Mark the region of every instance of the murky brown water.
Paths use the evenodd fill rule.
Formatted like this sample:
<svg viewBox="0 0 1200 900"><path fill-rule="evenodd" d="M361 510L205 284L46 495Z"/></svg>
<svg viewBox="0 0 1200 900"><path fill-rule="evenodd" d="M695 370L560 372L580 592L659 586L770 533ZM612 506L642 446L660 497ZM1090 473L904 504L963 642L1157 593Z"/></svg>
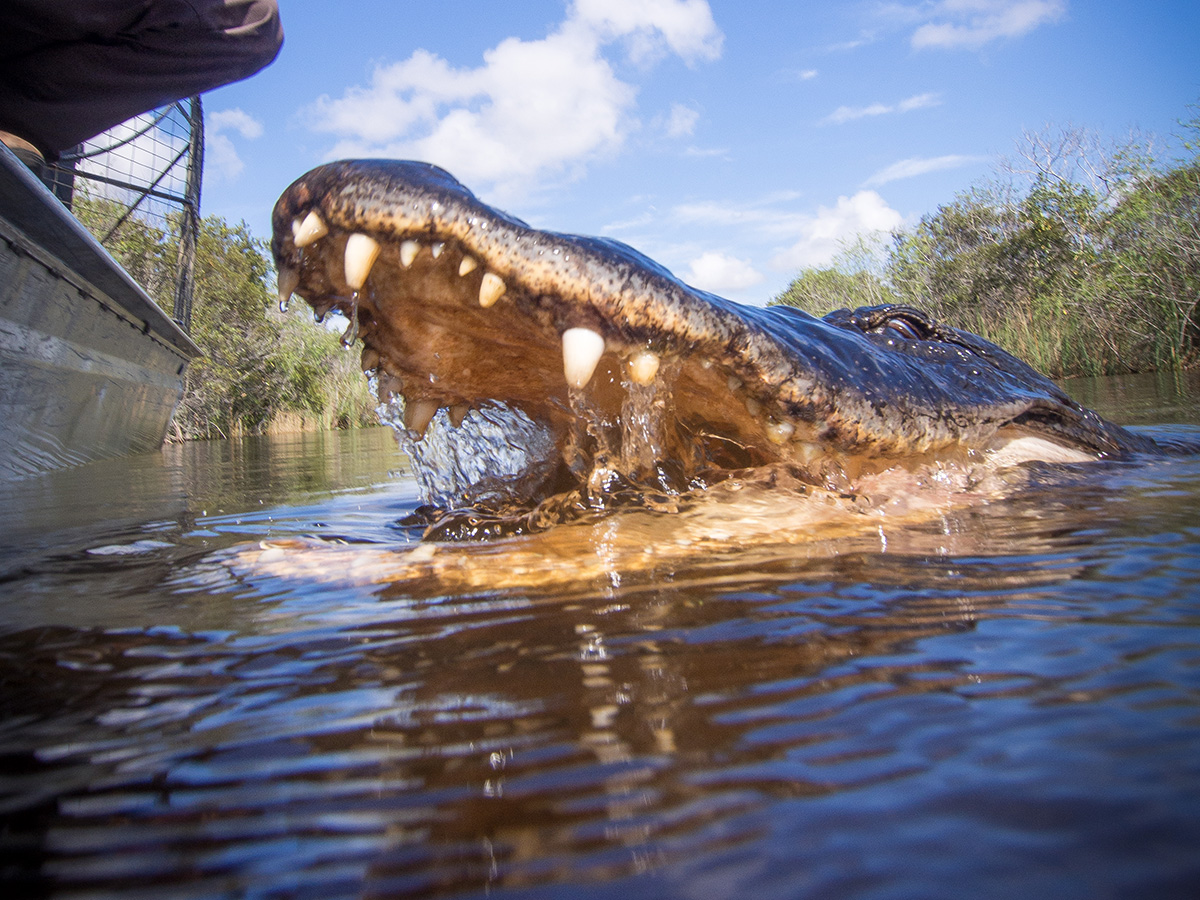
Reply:
<svg viewBox="0 0 1200 900"><path fill-rule="evenodd" d="M4 896L287 897L519 896L584 898L1194 897L1200 895L1200 458L1189 457L1039 469L1007 498L854 528L745 543L731 530L721 549L653 555L629 571L628 543L681 543L680 520L622 518L551 540L518 538L449 558L465 573L447 590L447 569L387 568L413 537L396 523L418 502L389 432L172 446L164 452L0 487L0 887ZM1145 379L1069 384L1074 394L1111 417L1162 433L1200 436L1200 393L1194 383ZM309 571L255 564L260 541L322 549ZM536 550L553 576L513 577Z"/></svg>

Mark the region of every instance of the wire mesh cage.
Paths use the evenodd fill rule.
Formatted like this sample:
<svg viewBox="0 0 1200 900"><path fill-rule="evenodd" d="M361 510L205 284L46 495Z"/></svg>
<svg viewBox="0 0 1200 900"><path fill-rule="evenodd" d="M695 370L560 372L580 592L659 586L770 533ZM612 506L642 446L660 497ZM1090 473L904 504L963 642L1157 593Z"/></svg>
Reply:
<svg viewBox="0 0 1200 900"><path fill-rule="evenodd" d="M190 325L196 239L198 234L203 154L203 113L199 96L142 114L105 132L66 153L46 169L43 178L54 193L148 292L187 331Z"/></svg>

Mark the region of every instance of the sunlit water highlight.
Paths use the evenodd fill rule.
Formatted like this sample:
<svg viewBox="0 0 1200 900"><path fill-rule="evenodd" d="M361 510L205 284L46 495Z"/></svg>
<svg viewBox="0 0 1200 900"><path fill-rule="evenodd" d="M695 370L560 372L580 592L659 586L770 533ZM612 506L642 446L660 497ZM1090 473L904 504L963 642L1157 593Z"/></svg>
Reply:
<svg viewBox="0 0 1200 900"><path fill-rule="evenodd" d="M1200 886L1200 462L1192 457L1034 469L1006 496L905 517L823 516L785 540L743 539L734 516L704 543L686 544L687 517L635 512L458 551L422 545L398 522L417 506L419 491L385 429L350 434L190 445L0 487L0 818L0 884L6 896L351 897L1195 897ZM1198 393L1126 381L1071 385L1077 396L1122 422L1200 422ZM300 548L311 569L254 563L274 547ZM758 488L741 514L783 520Z"/></svg>

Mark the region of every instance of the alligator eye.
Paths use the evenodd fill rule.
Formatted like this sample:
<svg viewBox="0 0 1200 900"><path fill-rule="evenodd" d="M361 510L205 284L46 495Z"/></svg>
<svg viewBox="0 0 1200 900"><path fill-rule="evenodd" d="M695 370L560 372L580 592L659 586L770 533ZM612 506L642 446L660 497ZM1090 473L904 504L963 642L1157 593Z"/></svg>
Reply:
<svg viewBox="0 0 1200 900"><path fill-rule="evenodd" d="M930 336L915 323L904 318L893 318L878 324L874 327L869 329L870 333L882 335L892 333L896 334L908 340L916 341L929 340Z"/></svg>
<svg viewBox="0 0 1200 900"><path fill-rule="evenodd" d="M885 327L900 334L904 338L915 341L924 339L923 335L919 333L913 324L903 319L892 319L887 322Z"/></svg>

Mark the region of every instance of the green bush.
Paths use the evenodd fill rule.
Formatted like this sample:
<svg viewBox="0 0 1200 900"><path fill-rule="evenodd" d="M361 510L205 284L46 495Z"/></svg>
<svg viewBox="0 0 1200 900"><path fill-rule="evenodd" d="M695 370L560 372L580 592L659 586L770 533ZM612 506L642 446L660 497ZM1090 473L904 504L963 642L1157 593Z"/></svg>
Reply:
<svg viewBox="0 0 1200 900"><path fill-rule="evenodd" d="M317 324L300 310L287 314L278 313L271 264L265 243L255 238L244 223L233 226L216 216L203 219L197 243L191 336L205 353L187 369L184 396L175 417L173 435L191 439L262 433L282 425L315 429L355 427L375 422L374 403L358 365L359 354L342 348L338 335ZM165 310L172 310L178 242L177 230L157 228L143 220L131 216L106 243L109 250ZM111 201L80 195L75 196L75 214L102 237L101 226L114 220Z"/></svg>
<svg viewBox="0 0 1200 900"><path fill-rule="evenodd" d="M1092 135L1069 129L1056 137L1026 136L1025 169L1009 167L1008 178L998 176L963 193L911 227L892 233L890 243L876 248L873 263L865 266L861 239L826 268L803 270L773 302L798 306L820 316L834 308L897 302L922 308L951 325L979 333L1052 375L1107 374L1190 367L1200 362L1200 149L1194 139L1183 143L1191 157L1166 165L1156 164L1142 142L1132 141L1104 153ZM1200 135L1200 118L1185 124L1193 135Z"/></svg>

